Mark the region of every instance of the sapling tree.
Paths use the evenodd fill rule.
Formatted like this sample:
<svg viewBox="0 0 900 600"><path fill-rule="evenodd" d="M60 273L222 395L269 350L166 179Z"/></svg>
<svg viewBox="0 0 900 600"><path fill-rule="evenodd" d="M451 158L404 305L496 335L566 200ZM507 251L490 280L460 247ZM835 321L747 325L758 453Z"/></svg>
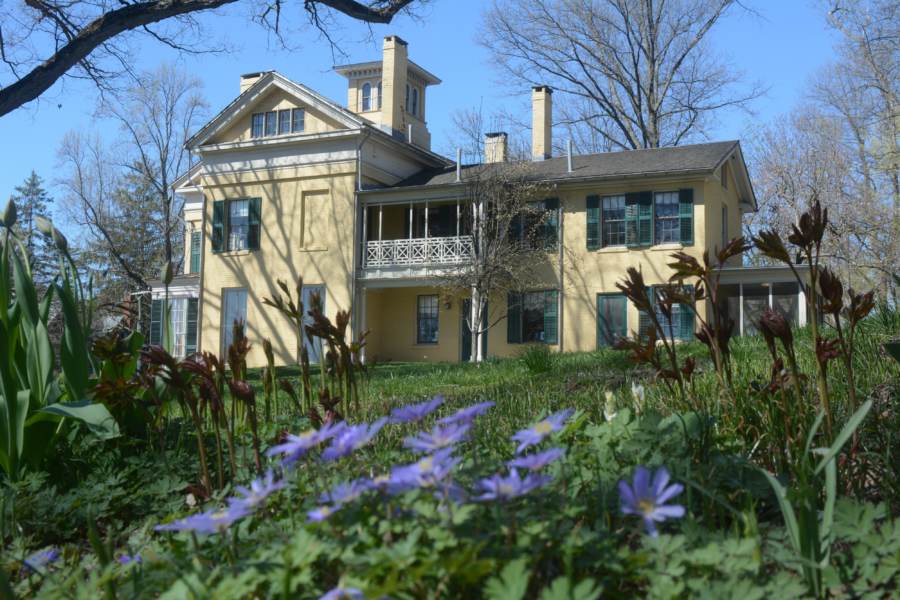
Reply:
<svg viewBox="0 0 900 600"><path fill-rule="evenodd" d="M446 296L452 298L469 297L471 309L465 317L465 325L471 334L471 362L483 361L483 338L494 325L507 316L505 310L496 306L505 302L489 302L490 298L503 299L508 292L524 290L541 282L541 267L548 263L548 252L553 252L561 242L556 231L556 208L549 207L543 202L550 191L548 185L530 175L529 163L506 162L471 166L464 169L462 180L465 184L460 214L462 231L472 232L473 252L471 259L443 271L438 277L438 285Z"/></svg>

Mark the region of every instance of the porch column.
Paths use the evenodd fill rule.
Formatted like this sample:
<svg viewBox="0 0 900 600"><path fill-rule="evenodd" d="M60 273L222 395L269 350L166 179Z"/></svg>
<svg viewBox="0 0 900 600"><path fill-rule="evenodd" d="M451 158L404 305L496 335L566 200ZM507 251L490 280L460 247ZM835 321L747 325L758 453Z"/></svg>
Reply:
<svg viewBox="0 0 900 600"><path fill-rule="evenodd" d="M802 327L808 324L807 303L805 292L803 286L798 284L798 325Z"/></svg>
<svg viewBox="0 0 900 600"><path fill-rule="evenodd" d="M460 208L459 197L456 200L456 236L459 237L460 235Z"/></svg>
<svg viewBox="0 0 900 600"><path fill-rule="evenodd" d="M366 302L367 296L367 290L365 286L361 286L359 302L360 312L358 337L367 331L367 306ZM366 347L364 343L360 349L360 360L364 365L366 362Z"/></svg>
<svg viewBox="0 0 900 600"><path fill-rule="evenodd" d="M382 242L382 234L383 212L383 204L379 204L378 223L378 240Z"/></svg>
<svg viewBox="0 0 900 600"><path fill-rule="evenodd" d="M739 282L739 333L742 337L744 334L744 305L743 284Z"/></svg>
<svg viewBox="0 0 900 600"><path fill-rule="evenodd" d="M363 266L365 266L367 257L368 231L368 215L369 209L367 204L363 204L363 208L362 241L362 253L361 251L362 260L361 261Z"/></svg>
<svg viewBox="0 0 900 600"><path fill-rule="evenodd" d="M425 238L427 239L429 236L429 209L428 211L429 204L427 200L425 203Z"/></svg>
<svg viewBox="0 0 900 600"><path fill-rule="evenodd" d="M409 239L412 240L413 236L413 204L414 203L410 202L408 214L409 230Z"/></svg>

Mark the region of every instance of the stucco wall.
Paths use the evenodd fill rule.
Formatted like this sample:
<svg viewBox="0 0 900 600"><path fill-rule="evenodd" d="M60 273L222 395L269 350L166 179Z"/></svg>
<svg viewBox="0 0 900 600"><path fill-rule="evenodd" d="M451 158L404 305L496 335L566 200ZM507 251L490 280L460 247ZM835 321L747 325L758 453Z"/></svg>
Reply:
<svg viewBox="0 0 900 600"><path fill-rule="evenodd" d="M297 168L290 172L280 169L276 177L264 171L203 176L205 198L203 292L201 314L201 348L218 353L220 348L222 289L239 287L248 289L247 316L247 334L253 346L247 362L252 366L261 366L265 361L262 346L262 339L271 338L278 363L295 362L295 335L289 321L273 308L263 305L263 299L280 293L276 280L286 280L292 290L298 276L303 276L305 284L326 286L326 315L333 319L338 310L351 306L353 262L355 163L347 162ZM259 250L213 253L210 245L213 201L248 197L261 197L261 237Z"/></svg>

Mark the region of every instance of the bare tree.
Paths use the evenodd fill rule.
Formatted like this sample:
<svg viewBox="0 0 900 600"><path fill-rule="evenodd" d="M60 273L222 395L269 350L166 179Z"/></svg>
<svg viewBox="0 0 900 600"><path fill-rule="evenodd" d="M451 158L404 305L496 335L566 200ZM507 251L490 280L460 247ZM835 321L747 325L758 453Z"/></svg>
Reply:
<svg viewBox="0 0 900 600"><path fill-rule="evenodd" d="M506 317L506 312L497 308L497 302L488 303L489 298L504 298L507 292L524 290L540 281L541 266L547 263L548 250L562 242L557 239L555 226L541 202L548 192L548 186L532 177L529 163L518 162L472 165L464 170L465 187L461 230L471 232L474 246L474 254L471 260L442 274L439 279L439 286L448 297L469 297L471 309L466 316L466 326L471 334L471 362L482 361L483 336L498 322Z"/></svg>
<svg viewBox="0 0 900 600"><path fill-rule="evenodd" d="M556 90L565 124L582 151L594 151L672 146L703 136L719 111L731 108L744 108L762 92L756 87L742 91L737 89L741 74L724 62L719 51L712 50L707 43L707 35L726 13L741 4L736 0L496 0L486 13L481 42L491 53L505 80L520 89L527 85L548 84Z"/></svg>
<svg viewBox="0 0 900 600"><path fill-rule="evenodd" d="M132 56L127 43L133 35L143 35L180 51L196 51L205 47L204 43L209 37L196 16L233 3L239 0L150 0L114 3L102 0L75 2L64 0L26 0L0 4L0 66L4 67L0 81L0 116L36 99L65 75L91 79L102 89L109 89L117 74L129 72ZM302 5L310 22L328 37L323 22L328 17L319 11L323 8L369 23L388 23L398 14L420 0L370 0L366 2L351 0L303 0ZM273 29L280 37L285 0L252 0L251 5L258 22Z"/></svg>
<svg viewBox="0 0 900 600"><path fill-rule="evenodd" d="M130 282L130 290L148 289L147 279L157 275L162 263L180 264L184 230L181 215L181 202L171 189L174 179L189 168L189 156L183 142L201 123L206 110L199 81L168 65L164 65L154 70L140 75L136 84L117 97L115 102L102 103L97 115L111 119L119 125L121 137L109 145L98 137L72 132L66 135L58 153L63 172L59 182L65 192L65 207L70 217L87 231L88 255L96 268L113 272Z"/></svg>

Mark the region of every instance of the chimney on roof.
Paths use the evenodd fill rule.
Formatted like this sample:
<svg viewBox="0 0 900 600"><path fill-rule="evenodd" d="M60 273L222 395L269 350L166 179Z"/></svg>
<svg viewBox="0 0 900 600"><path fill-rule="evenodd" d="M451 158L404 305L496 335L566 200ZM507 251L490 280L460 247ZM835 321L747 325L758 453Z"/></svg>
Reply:
<svg viewBox="0 0 900 600"><path fill-rule="evenodd" d="M493 163L506 162L508 154L508 136L506 132L492 132L485 134L484 143L484 157L485 163Z"/></svg>
<svg viewBox="0 0 900 600"><path fill-rule="evenodd" d="M256 81L266 73L264 70L263 72L259 72L244 74L240 76L240 93L243 93L247 89L253 85Z"/></svg>
<svg viewBox="0 0 900 600"><path fill-rule="evenodd" d="M533 160L544 160L551 157L552 137L552 89L548 86L533 86L532 95L532 152Z"/></svg>
<svg viewBox="0 0 900 600"><path fill-rule="evenodd" d="M382 90L383 97L382 108L382 123L392 132L406 133L403 113L405 106L407 90L408 54L408 44L398 36L392 35L384 38L383 47L382 72Z"/></svg>

